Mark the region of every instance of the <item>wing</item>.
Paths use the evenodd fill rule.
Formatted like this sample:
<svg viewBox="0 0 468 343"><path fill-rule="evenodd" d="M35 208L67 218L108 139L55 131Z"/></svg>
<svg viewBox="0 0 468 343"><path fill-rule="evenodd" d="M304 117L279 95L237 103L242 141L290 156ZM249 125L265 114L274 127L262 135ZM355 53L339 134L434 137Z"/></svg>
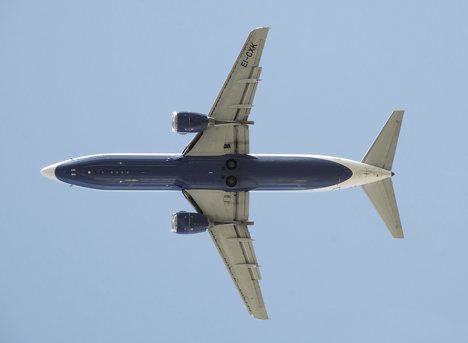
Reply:
<svg viewBox="0 0 468 343"><path fill-rule="evenodd" d="M245 154L249 153L249 137L247 120L251 110L256 89L261 71L259 65L264 45L268 32L268 28L257 28L250 33L233 66L208 116L220 125L210 125L207 130L198 134L184 150L184 155L202 155Z"/></svg>
<svg viewBox="0 0 468 343"><path fill-rule="evenodd" d="M259 267L255 254L253 244L247 226L249 207L249 192L229 192L210 190L185 190L184 194L198 212L202 213L215 223L209 230L211 236L250 314L259 319L268 319L268 318L258 280L261 279Z"/></svg>

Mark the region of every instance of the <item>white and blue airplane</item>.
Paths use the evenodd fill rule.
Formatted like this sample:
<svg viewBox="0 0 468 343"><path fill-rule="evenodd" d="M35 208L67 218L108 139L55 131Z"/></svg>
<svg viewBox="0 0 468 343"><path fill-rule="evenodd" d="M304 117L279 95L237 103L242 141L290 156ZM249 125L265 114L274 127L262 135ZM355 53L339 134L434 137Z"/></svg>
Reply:
<svg viewBox="0 0 468 343"><path fill-rule="evenodd" d="M312 155L265 155L249 154L249 125L254 123L248 120L261 71L260 60L269 29L263 27L252 30L208 115L189 112L174 112L172 118L173 131L180 133L198 133L181 154L100 154L74 158L47 166L40 171L46 177L72 185L104 190L170 190L181 191L197 212L177 212L172 219L172 232L183 234L209 232L250 314L259 319L269 319L259 285L260 271L249 230L249 191L328 191L362 186L393 236L397 238L404 238L391 178L394 174L391 170L404 111L394 111L361 162L335 157Z"/></svg>

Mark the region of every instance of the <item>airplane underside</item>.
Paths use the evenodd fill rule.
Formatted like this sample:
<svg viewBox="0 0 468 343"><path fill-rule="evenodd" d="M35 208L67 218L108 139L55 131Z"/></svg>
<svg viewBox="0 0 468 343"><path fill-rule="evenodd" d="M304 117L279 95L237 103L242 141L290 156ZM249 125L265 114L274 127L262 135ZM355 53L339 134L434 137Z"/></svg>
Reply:
<svg viewBox="0 0 468 343"><path fill-rule="evenodd" d="M256 190L265 191L314 190L338 186L351 178L353 174L352 170L344 164L333 161L326 157L290 155L234 155L191 157L178 155L144 154L109 154L88 156L65 161L50 167L49 175L63 182L79 186L104 190L180 190L197 189L218 190L235 192Z"/></svg>
<svg viewBox="0 0 468 343"><path fill-rule="evenodd" d="M268 27L259 27L250 32L210 111L206 115L194 112L173 112L172 117L172 131L183 134L190 133L196 134L181 154L105 154L85 156L53 164L42 169L43 176L72 185L104 190L180 190L196 211L191 213L183 211L173 214L172 231L179 234L209 233L249 313L257 319L269 319L259 284L261 276L252 239L248 227L252 222L249 217L249 191L328 191L358 186L362 187L394 238L404 237L392 182L392 167L404 111L394 111L361 162L335 157L311 155L250 155L250 126L255 123L249 118L261 72L260 60L268 32ZM274 119L269 116L264 119L286 122L289 118L279 113ZM282 140L283 128L274 134Z"/></svg>

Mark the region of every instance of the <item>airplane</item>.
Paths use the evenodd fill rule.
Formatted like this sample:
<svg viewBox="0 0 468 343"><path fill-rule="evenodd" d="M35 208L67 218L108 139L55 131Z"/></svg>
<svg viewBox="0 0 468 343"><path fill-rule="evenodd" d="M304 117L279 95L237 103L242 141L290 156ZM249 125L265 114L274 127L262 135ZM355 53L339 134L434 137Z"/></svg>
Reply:
<svg viewBox="0 0 468 343"><path fill-rule="evenodd" d="M250 315L258 319L269 319L259 284L261 275L248 226L254 224L249 219L249 191L329 191L361 186L373 204L394 238L403 238L403 232L392 183L392 167L404 111L394 111L361 162L337 157L313 155L299 155L249 154L249 126L253 124L249 119L257 86L260 80L261 68L259 64L269 28L261 27L251 31L208 115L191 112L173 112L172 117L172 131L182 134L197 133L181 154L100 154L73 158L47 166L41 170L42 174L50 179L73 185L103 190L168 190L181 191L197 212L178 212L172 216L172 232L179 234L191 234L209 232Z"/></svg>

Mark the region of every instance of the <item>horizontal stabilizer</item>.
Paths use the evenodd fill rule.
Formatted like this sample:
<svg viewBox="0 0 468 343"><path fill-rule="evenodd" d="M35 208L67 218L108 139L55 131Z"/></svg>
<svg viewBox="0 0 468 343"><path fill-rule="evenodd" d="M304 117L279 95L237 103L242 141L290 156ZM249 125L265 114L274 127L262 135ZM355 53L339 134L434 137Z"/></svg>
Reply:
<svg viewBox="0 0 468 343"><path fill-rule="evenodd" d="M404 111L394 111L376 139L361 162L387 170L391 170L401 126L403 117Z"/></svg>
<svg viewBox="0 0 468 343"><path fill-rule="evenodd" d="M387 179L373 183L364 185L362 187L388 228L394 238L402 238L404 237L402 228L398 209L391 179L387 177Z"/></svg>

